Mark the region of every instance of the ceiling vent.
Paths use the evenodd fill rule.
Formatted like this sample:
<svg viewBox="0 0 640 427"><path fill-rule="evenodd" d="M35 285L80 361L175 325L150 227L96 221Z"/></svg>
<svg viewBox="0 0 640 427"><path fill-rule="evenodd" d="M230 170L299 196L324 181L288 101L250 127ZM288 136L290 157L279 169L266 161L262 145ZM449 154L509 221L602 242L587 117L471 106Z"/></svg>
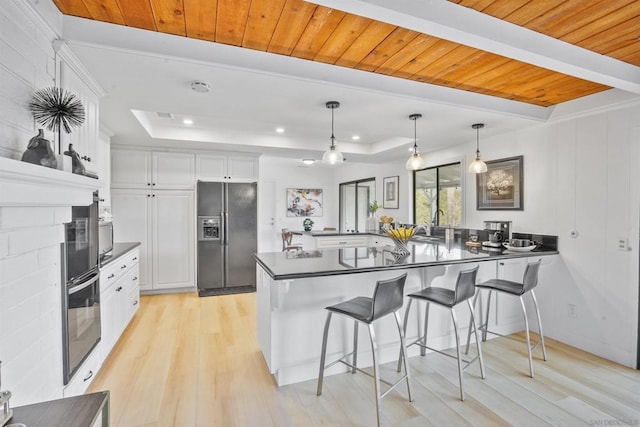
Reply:
<svg viewBox="0 0 640 427"><path fill-rule="evenodd" d="M196 92L201 93L206 93L210 91L210 86L208 83L201 81L193 81L191 84L191 89Z"/></svg>
<svg viewBox="0 0 640 427"><path fill-rule="evenodd" d="M172 113L164 112L158 112L156 113L159 118L167 119L171 119L173 118L173 114Z"/></svg>

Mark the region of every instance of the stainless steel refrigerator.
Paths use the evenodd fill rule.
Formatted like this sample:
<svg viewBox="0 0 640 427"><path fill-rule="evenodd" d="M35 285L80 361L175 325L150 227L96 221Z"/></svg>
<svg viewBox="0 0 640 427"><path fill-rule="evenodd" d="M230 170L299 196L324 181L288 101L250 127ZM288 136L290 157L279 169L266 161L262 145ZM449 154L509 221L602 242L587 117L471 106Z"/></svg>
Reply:
<svg viewBox="0 0 640 427"><path fill-rule="evenodd" d="M247 292L255 291L255 263L252 256L257 247L257 183L226 183L197 181L197 223L198 227L197 268L197 283L199 295L203 296Z"/></svg>

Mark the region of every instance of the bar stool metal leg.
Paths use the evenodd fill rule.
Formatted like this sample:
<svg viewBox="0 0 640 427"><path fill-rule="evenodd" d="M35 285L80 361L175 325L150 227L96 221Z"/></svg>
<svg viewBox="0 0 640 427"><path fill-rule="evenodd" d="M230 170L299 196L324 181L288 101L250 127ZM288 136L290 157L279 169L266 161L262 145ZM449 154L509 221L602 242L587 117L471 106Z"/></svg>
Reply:
<svg viewBox="0 0 640 427"><path fill-rule="evenodd" d="M491 298L493 290L489 290L487 301L486 316L484 325L484 329L481 325L482 335L482 341L486 343L487 336L487 332L489 323L490 309Z"/></svg>
<svg viewBox="0 0 640 427"><path fill-rule="evenodd" d="M481 343L479 339L479 335L477 325L476 323L474 310L471 303L468 299L466 304L468 304L471 316L471 320L474 331L477 347L479 361L481 373L481 378L484 379L486 378L484 366L483 357L481 349ZM468 351L469 341L467 341L467 353Z"/></svg>
<svg viewBox="0 0 640 427"><path fill-rule="evenodd" d="M325 367L326 351L328 335L329 328L332 315L332 311L328 311L323 334L323 340L321 354L321 359L320 364L318 381L317 390L317 396L320 396L322 394L323 380L324 371Z"/></svg>
<svg viewBox="0 0 640 427"><path fill-rule="evenodd" d="M456 343L457 361L459 379L460 391L460 397L463 402L464 400L464 392L462 374L462 367L460 349L460 344L459 339L457 322L455 312L456 311L452 308L450 309L453 323Z"/></svg>
<svg viewBox="0 0 640 427"><path fill-rule="evenodd" d="M427 339L428 325L428 324L430 304L427 300L425 310L424 328L422 342L423 346L420 347L420 352L421 356L425 356L426 354Z"/></svg>
<svg viewBox="0 0 640 427"><path fill-rule="evenodd" d="M524 300L522 296L519 297L523 313L525 324L525 329L526 339L528 354L530 369L530 375L532 379L534 376L534 370L533 365L531 345L530 338L528 318L526 311Z"/></svg>
<svg viewBox="0 0 640 427"><path fill-rule="evenodd" d="M356 373L357 360L358 344L358 321L354 319L354 328L353 335L354 333L353 344L353 349L352 366L353 364L352 370L352 374Z"/></svg>
<svg viewBox="0 0 640 427"><path fill-rule="evenodd" d="M474 319L473 314L471 319L470 317L468 333L465 349L465 355L467 355L469 351L471 334L471 330L472 326L476 329L476 340L478 339L477 332L477 327L474 323ZM480 292L476 291L473 301L473 304L469 307L475 307L479 297ZM479 309L480 317L480 328L482 328L482 301L480 298L480 311ZM466 303L471 304L468 299Z"/></svg>
<svg viewBox="0 0 640 427"><path fill-rule="evenodd" d="M535 295L533 288L530 292L533 300L536 312L538 324L538 328L540 336L540 341L542 346L543 358L544 361L547 361L547 355L543 331L541 323L541 319L539 310L536 296Z"/></svg>
<svg viewBox="0 0 640 427"><path fill-rule="evenodd" d="M394 314L400 337L401 345L401 359L403 363L405 371L407 387L409 401L412 402L413 400L411 392L409 365L407 361L407 354L406 339L403 326L401 323L400 313L396 312Z"/></svg>
<svg viewBox="0 0 640 427"><path fill-rule="evenodd" d="M381 396L380 389L381 391L380 383L379 370L377 354L377 347L375 337L375 331L373 325L369 323L369 334L371 343L373 363L374 379L375 389L376 405L377 425L380 426L380 416Z"/></svg>

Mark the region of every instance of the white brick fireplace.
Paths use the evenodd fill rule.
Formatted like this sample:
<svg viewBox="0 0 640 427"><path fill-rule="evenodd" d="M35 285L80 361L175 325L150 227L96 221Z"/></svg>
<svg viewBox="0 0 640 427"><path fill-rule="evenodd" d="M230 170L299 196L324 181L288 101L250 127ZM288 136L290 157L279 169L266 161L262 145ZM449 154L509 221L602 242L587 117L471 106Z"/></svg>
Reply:
<svg viewBox="0 0 640 427"><path fill-rule="evenodd" d="M92 204L92 192L97 189L97 181L89 178L14 160L0 157L0 359L2 363L2 389L12 391L11 406L17 406L62 397L63 388L62 367L61 294L60 243L64 240L64 223L71 220L71 206Z"/></svg>

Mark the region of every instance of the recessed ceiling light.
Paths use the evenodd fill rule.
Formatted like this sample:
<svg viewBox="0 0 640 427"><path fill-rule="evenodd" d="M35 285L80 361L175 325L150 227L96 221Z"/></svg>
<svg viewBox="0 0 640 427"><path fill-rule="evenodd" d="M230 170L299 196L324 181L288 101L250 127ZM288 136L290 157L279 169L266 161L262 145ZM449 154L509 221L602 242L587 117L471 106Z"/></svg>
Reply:
<svg viewBox="0 0 640 427"><path fill-rule="evenodd" d="M189 125L193 124L193 120L191 119L183 119L183 124L188 125Z"/></svg>
<svg viewBox="0 0 640 427"><path fill-rule="evenodd" d="M360 136L358 135L353 135L352 138L352 140L356 141L360 140Z"/></svg>
<svg viewBox="0 0 640 427"><path fill-rule="evenodd" d="M210 91L210 86L208 83L201 81L195 81L191 82L191 89L196 92L201 93L206 93Z"/></svg>
<svg viewBox="0 0 640 427"><path fill-rule="evenodd" d="M313 159L302 159L302 162L306 165L310 165L314 164L315 160Z"/></svg>
<svg viewBox="0 0 640 427"><path fill-rule="evenodd" d="M277 127L279 128L276 128L276 132L279 133L284 133L285 129L281 127Z"/></svg>

